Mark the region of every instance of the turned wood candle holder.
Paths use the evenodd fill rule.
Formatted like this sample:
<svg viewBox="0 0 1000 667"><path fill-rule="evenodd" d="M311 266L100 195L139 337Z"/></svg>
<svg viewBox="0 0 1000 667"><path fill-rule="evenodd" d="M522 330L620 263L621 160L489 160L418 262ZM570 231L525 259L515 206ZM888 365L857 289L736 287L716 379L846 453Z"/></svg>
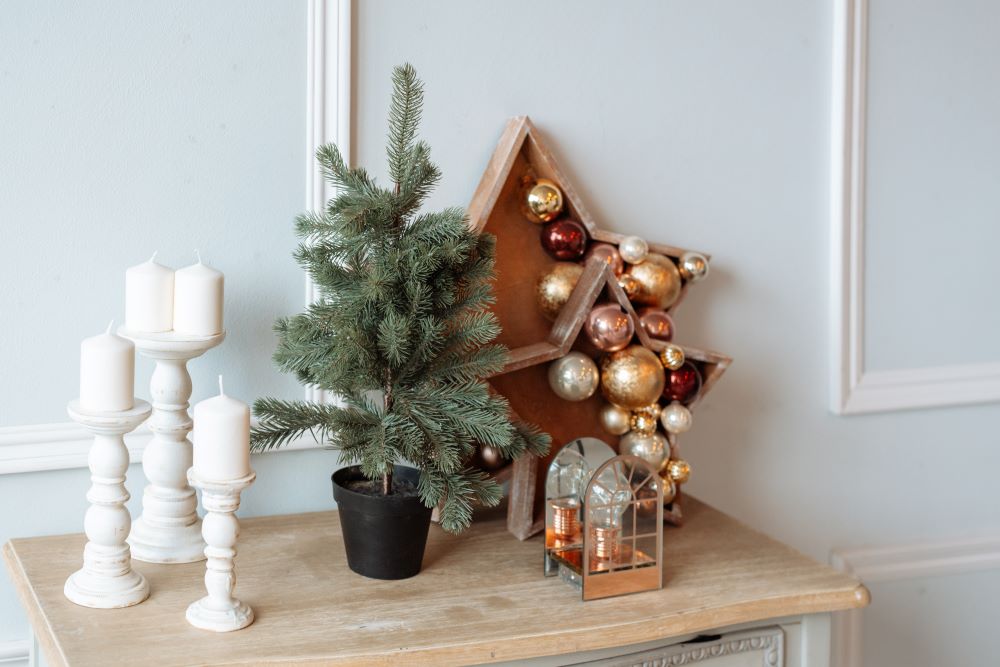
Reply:
<svg viewBox="0 0 1000 667"><path fill-rule="evenodd" d="M187 563L204 560L204 544L197 512L197 498L187 479L187 470L192 466L192 445L188 437L193 425L188 410L193 385L186 363L222 343L226 332L210 336L189 336L173 332L155 333L141 333L122 328L117 333L133 341L139 353L154 360L156 365L150 384L153 411L149 426L154 435L144 452L142 467L148 482L143 492L141 516L134 522L128 539L135 560L154 563Z"/></svg>
<svg viewBox="0 0 1000 667"><path fill-rule="evenodd" d="M92 484L87 494L90 505L85 515L84 526L88 541L84 549L83 567L68 578L64 587L64 594L72 602L82 606L107 609L131 606L143 601L149 596L149 586L142 574L131 569L131 550L126 540L131 523L131 516L125 504L131 497L124 485L130 456L124 442L124 435L134 430L151 414L150 404L136 398L133 409L122 411L95 412L81 408L78 401L70 402L67 409L70 417L95 436L88 458Z"/></svg>
<svg viewBox="0 0 1000 667"><path fill-rule="evenodd" d="M200 479L192 467L188 472L188 478L191 485L202 490L202 502L206 514L201 526L205 544L204 554L207 558L205 584L208 594L188 607L186 617L190 624L201 629L217 632L228 632L241 629L253 623L254 615L252 607L232 596L236 581L234 562L237 552L236 548L239 532L239 522L235 514L240 504L241 492L255 481L256 474L252 472L244 478L227 481L212 481Z"/></svg>

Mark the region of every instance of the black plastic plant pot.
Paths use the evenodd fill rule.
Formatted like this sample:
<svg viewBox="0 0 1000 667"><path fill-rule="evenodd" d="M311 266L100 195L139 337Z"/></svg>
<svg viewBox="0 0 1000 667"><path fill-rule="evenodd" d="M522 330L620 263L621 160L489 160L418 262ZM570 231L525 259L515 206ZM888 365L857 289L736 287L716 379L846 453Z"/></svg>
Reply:
<svg viewBox="0 0 1000 667"><path fill-rule="evenodd" d="M412 577L420 573L431 517L431 509L424 506L418 495L371 495L350 490L350 483L366 479L357 465L338 470L332 475L333 495L338 505L348 564L351 570L369 578L392 580ZM404 466L394 466L394 476L397 481L409 481L416 488L419 478L419 470Z"/></svg>

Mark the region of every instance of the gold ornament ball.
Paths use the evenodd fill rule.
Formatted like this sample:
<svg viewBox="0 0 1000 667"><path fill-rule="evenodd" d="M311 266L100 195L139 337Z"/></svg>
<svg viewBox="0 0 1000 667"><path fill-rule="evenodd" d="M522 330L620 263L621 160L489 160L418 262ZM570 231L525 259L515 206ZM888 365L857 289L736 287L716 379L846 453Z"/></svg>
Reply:
<svg viewBox="0 0 1000 667"><path fill-rule="evenodd" d="M692 427L693 421L692 414L688 408L679 402L675 401L663 409L660 415L660 420L665 430L673 434L678 434L686 432Z"/></svg>
<svg viewBox="0 0 1000 667"><path fill-rule="evenodd" d="M632 431L622 437L619 443L619 454L637 456L645 461L658 471L666 464L669 456L669 444L666 438L662 434L654 432L647 434Z"/></svg>
<svg viewBox="0 0 1000 667"><path fill-rule="evenodd" d="M685 355L683 349L679 346L672 343L668 343L659 354L663 366L671 370L678 370L685 363Z"/></svg>
<svg viewBox="0 0 1000 667"><path fill-rule="evenodd" d="M580 352L570 352L565 356L551 363L548 370L548 378L550 386L556 395L568 401L579 401L587 399L595 393L600 380L600 376L596 363L588 356Z"/></svg>
<svg viewBox="0 0 1000 667"><path fill-rule="evenodd" d="M558 185L551 180L542 178L537 180L528 190L525 201L529 219L540 224L554 220L561 212L563 208L563 195Z"/></svg>
<svg viewBox="0 0 1000 667"><path fill-rule="evenodd" d="M666 470L671 480L678 484L684 484L689 480L691 472L690 466L686 461L680 460L672 460L667 463Z"/></svg>
<svg viewBox="0 0 1000 667"><path fill-rule="evenodd" d="M657 430L657 419L637 411L632 413L630 420L631 431L646 435L651 435Z"/></svg>
<svg viewBox="0 0 1000 667"><path fill-rule="evenodd" d="M621 257L627 264L640 264L647 258L647 254L649 250L647 242L639 236L627 236L620 242L618 250Z"/></svg>
<svg viewBox="0 0 1000 667"><path fill-rule="evenodd" d="M618 283L630 301L640 291L640 284L634 277L628 274L624 274L618 277Z"/></svg>
<svg viewBox="0 0 1000 667"><path fill-rule="evenodd" d="M629 431L631 413L627 410L621 407L608 403L601 408L599 415L599 420L602 426L609 434L618 436L623 435Z"/></svg>
<svg viewBox="0 0 1000 667"><path fill-rule="evenodd" d="M626 273L631 276L637 283L637 288L634 295L630 295L630 300L641 305L666 309L675 303L680 294L682 284L680 273L672 261L664 255L649 253L641 264L630 265Z"/></svg>
<svg viewBox="0 0 1000 667"><path fill-rule="evenodd" d="M656 419L658 418L661 412L661 406L657 403L653 403L643 407L634 412Z"/></svg>
<svg viewBox="0 0 1000 667"><path fill-rule="evenodd" d="M704 255L694 252L686 252L681 256L678 267L680 275L686 280L692 282L697 282L705 278L709 272L709 264L707 259Z"/></svg>
<svg viewBox="0 0 1000 667"><path fill-rule="evenodd" d="M604 395L610 402L627 409L636 410L647 406L657 401L665 386L665 375L662 364L654 353L646 348L638 345L633 345L625 349L608 355L602 363L601 376L601 385Z"/></svg>
<svg viewBox="0 0 1000 667"><path fill-rule="evenodd" d="M663 500L664 504L670 504L676 497L677 486L669 476L669 472L665 469L660 473L663 489Z"/></svg>
<svg viewBox="0 0 1000 667"><path fill-rule="evenodd" d="M543 316L550 320L555 320L562 308L567 302L583 271L583 267L579 264L568 262L560 262L555 264L538 279L536 286L536 299Z"/></svg>

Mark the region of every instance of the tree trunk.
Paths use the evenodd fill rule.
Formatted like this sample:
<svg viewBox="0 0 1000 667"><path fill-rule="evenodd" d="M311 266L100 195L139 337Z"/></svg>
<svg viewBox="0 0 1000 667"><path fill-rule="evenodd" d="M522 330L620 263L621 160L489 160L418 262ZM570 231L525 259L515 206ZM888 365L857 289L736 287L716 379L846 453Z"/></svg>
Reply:
<svg viewBox="0 0 1000 667"><path fill-rule="evenodd" d="M392 488L392 482L393 474L391 470L383 474L382 481L382 491L383 495L390 495Z"/></svg>

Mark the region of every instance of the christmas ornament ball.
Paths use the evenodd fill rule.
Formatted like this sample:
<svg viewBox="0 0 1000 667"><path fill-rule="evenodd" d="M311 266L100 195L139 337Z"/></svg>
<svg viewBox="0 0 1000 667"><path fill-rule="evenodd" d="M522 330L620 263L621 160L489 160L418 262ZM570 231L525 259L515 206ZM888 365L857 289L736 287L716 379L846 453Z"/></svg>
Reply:
<svg viewBox="0 0 1000 667"><path fill-rule="evenodd" d="M573 351L551 363L548 370L548 378L550 386L556 395L567 401L579 401L587 399L595 393L600 380L600 376L596 363L588 356L580 352Z"/></svg>
<svg viewBox="0 0 1000 667"><path fill-rule="evenodd" d="M550 320L555 320L562 308L568 300L579 279L583 269L579 264L564 262L555 264L539 278L536 284L536 299L543 315Z"/></svg>
<svg viewBox="0 0 1000 667"><path fill-rule="evenodd" d="M630 301L640 291L640 284L634 277L624 272L622 275L618 277L618 283Z"/></svg>
<svg viewBox="0 0 1000 667"><path fill-rule="evenodd" d="M631 415L630 411L616 405L608 403L603 406L599 413L599 420L602 426L609 434L618 436L623 435L630 430L630 421Z"/></svg>
<svg viewBox="0 0 1000 667"><path fill-rule="evenodd" d="M685 362L685 355L683 349L676 344L668 343L661 351L659 355L661 361L664 367L671 370L678 370Z"/></svg>
<svg viewBox="0 0 1000 667"><path fill-rule="evenodd" d="M660 414L660 420L665 430L670 433L677 434L687 432L691 427L693 423L693 419L691 411L685 406L678 402L674 401L664 408Z"/></svg>
<svg viewBox="0 0 1000 667"><path fill-rule="evenodd" d="M664 397L671 401L677 401L686 405L694 400L701 388L702 382L701 374L692 362L686 361L676 370L667 369L665 373L665 384L663 392Z"/></svg>
<svg viewBox="0 0 1000 667"><path fill-rule="evenodd" d="M609 354L603 361L601 372L601 385L604 395L610 402L622 407L634 410L647 406L657 401L665 386L665 375L663 367L656 355L646 348L638 345L632 345L622 350Z"/></svg>
<svg viewBox="0 0 1000 667"><path fill-rule="evenodd" d="M579 260L587 250L587 234L582 224L571 219L563 219L546 224L542 230L540 237L542 246L550 256L561 261L572 261Z"/></svg>
<svg viewBox="0 0 1000 667"><path fill-rule="evenodd" d="M619 443L619 454L637 456L652 465L655 470L659 470L666 464L669 454L669 444L666 438L661 434L656 432L645 434L633 431L623 436Z"/></svg>
<svg viewBox="0 0 1000 667"><path fill-rule="evenodd" d="M657 428L657 419L641 412L636 411L631 414L630 423L630 431L634 433L645 435L649 435L655 432Z"/></svg>
<svg viewBox="0 0 1000 667"><path fill-rule="evenodd" d="M664 469L660 475L663 488L663 500L664 504L670 504L676 497L677 486L669 476L668 470Z"/></svg>
<svg viewBox="0 0 1000 667"><path fill-rule="evenodd" d="M618 251L621 257L626 263L633 264L640 264L647 258L647 254L649 250L647 242L639 236L627 236L620 241Z"/></svg>
<svg viewBox="0 0 1000 667"><path fill-rule="evenodd" d="M686 252L680 258L678 267L681 276L686 280L692 282L697 282L703 279L708 275L709 269L709 264L707 259L704 255L694 252Z"/></svg>
<svg viewBox="0 0 1000 667"><path fill-rule="evenodd" d="M605 243L592 243L584 256L584 261L587 262L593 257L598 257L610 267L615 276L620 276L624 269L624 262L617 248L611 244Z"/></svg>
<svg viewBox="0 0 1000 667"><path fill-rule="evenodd" d="M678 269L670 259L663 255L650 252L642 263L629 266L626 272L637 282L638 288L635 294L630 296L630 300L638 304L665 309L670 307L679 297L682 283Z"/></svg>
<svg viewBox="0 0 1000 667"><path fill-rule="evenodd" d="M650 338L668 342L673 339L674 327L672 319L663 309L655 308L643 308L637 313L642 327Z"/></svg>
<svg viewBox="0 0 1000 667"><path fill-rule="evenodd" d="M533 222L540 223L548 222L558 217L563 208L563 195L558 185L549 179L540 178L527 190L525 202L528 216Z"/></svg>
<svg viewBox="0 0 1000 667"><path fill-rule="evenodd" d="M584 328L587 338L595 347L604 352L613 352L625 348L630 342L634 334L634 324L632 318L616 303L597 305L590 312L584 322Z"/></svg>
<svg viewBox="0 0 1000 667"><path fill-rule="evenodd" d="M666 471L671 479L677 484L684 484L689 480L691 472L690 466L686 461L680 460L670 460L666 466Z"/></svg>
<svg viewBox="0 0 1000 667"><path fill-rule="evenodd" d="M489 445L482 445L479 450L478 462L481 468L487 471L493 471L498 469L505 464L505 460L498 449Z"/></svg>

